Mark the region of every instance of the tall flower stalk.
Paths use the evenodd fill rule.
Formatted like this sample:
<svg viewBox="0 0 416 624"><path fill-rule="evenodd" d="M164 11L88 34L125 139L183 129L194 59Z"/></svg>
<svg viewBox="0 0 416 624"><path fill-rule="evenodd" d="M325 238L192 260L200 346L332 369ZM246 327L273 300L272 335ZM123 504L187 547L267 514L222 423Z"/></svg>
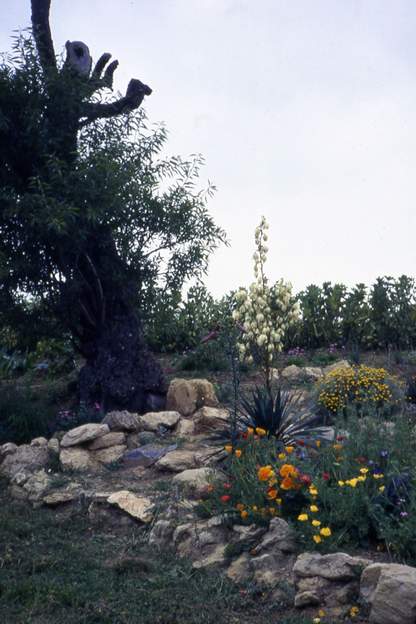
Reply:
<svg viewBox="0 0 416 624"><path fill-rule="evenodd" d="M272 395L272 374L277 354L282 350L285 333L291 324L295 322L299 314L299 306L292 294L292 285L282 279L269 286L264 267L267 257L268 226L266 219L262 217L260 224L255 231L255 238L256 250L253 256L255 281L247 288L242 288L235 294L235 309L232 316L243 328L239 343L239 351L241 358L249 363L256 363L261 369L264 376L266 389Z"/></svg>

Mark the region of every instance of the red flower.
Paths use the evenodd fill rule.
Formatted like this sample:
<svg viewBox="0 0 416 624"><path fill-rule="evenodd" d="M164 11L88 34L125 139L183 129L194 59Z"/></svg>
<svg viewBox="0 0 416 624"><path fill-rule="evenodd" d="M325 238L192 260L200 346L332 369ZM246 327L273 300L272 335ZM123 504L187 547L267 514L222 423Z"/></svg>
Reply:
<svg viewBox="0 0 416 624"><path fill-rule="evenodd" d="M323 472L322 476L323 480L328 481L330 478L330 474L327 472Z"/></svg>
<svg viewBox="0 0 416 624"><path fill-rule="evenodd" d="M299 446L305 446L305 442L302 440L298 440L297 443Z"/></svg>
<svg viewBox="0 0 416 624"><path fill-rule="evenodd" d="M312 482L312 480L311 476L304 474L303 474L299 476L299 480L300 480L302 484L309 486Z"/></svg>
<svg viewBox="0 0 416 624"><path fill-rule="evenodd" d="M228 482L227 482L223 484L223 488L225 489L229 489L231 488L231 484Z"/></svg>
<svg viewBox="0 0 416 624"><path fill-rule="evenodd" d="M339 435L336 438L336 440L340 442L344 440L345 438L345 436Z"/></svg>
<svg viewBox="0 0 416 624"><path fill-rule="evenodd" d="M225 503L229 501L231 497L229 496L231 495L222 495L220 498L221 501Z"/></svg>

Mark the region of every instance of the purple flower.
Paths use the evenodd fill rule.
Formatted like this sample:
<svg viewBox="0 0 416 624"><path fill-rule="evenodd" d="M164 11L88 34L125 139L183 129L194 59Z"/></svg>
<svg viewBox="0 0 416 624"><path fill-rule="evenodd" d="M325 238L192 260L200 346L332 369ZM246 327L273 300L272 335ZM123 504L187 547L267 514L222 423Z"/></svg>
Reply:
<svg viewBox="0 0 416 624"><path fill-rule="evenodd" d="M403 518L407 517L409 515L408 512L402 511L401 513L400 511L400 516Z"/></svg>
<svg viewBox="0 0 416 624"><path fill-rule="evenodd" d="M380 451L380 456L383 458L387 458L389 454L389 451L387 450L384 450Z"/></svg>

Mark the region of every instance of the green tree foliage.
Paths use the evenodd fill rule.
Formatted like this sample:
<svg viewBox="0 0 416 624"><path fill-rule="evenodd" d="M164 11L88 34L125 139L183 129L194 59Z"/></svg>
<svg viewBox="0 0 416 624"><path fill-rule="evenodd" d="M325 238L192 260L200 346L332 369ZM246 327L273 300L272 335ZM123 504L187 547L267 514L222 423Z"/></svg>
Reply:
<svg viewBox="0 0 416 624"><path fill-rule="evenodd" d="M109 398L108 405L142 408L145 393L162 390L161 372L145 348L140 323L146 309L163 290L179 291L184 281L205 272L209 254L224 237L223 231L215 225L207 209L206 200L213 188L203 193L196 187L202 158L164 157L167 134L164 126L149 126L144 113L137 108L152 90L138 80L131 80L125 97L107 100L117 62L111 63L102 75L110 56L104 53L92 70L81 71L70 60L71 45L91 65L88 48L83 44L67 42L67 60L61 64L56 61L49 26L50 0L32 0L32 18L34 37L19 38L10 54L0 64L0 317L10 325L28 311L27 300L46 309L71 333L86 361L81 380L81 393L86 401Z"/></svg>

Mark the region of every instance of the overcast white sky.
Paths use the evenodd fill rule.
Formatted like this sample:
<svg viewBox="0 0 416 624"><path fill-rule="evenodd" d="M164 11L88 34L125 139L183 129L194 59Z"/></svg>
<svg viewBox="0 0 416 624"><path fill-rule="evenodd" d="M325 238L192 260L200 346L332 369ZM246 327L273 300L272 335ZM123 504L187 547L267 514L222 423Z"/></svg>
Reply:
<svg viewBox="0 0 416 624"><path fill-rule="evenodd" d="M140 78L155 90L145 105L151 121L165 121L170 133L169 152L185 155L200 151L207 161L200 180L204 186L208 178L219 188L209 207L217 222L227 230L232 247L218 250L211 261L207 285L216 296L252 280L253 231L263 213L270 223L269 277L291 280L296 289L326 280L369 283L380 275L416 274L416 5L412 0L52 0L52 28L56 51L60 53L67 39L87 42L94 59L107 50L120 61L114 86L124 92L130 77ZM12 30L30 25L30 0L0 0L0 50L9 50Z"/></svg>

